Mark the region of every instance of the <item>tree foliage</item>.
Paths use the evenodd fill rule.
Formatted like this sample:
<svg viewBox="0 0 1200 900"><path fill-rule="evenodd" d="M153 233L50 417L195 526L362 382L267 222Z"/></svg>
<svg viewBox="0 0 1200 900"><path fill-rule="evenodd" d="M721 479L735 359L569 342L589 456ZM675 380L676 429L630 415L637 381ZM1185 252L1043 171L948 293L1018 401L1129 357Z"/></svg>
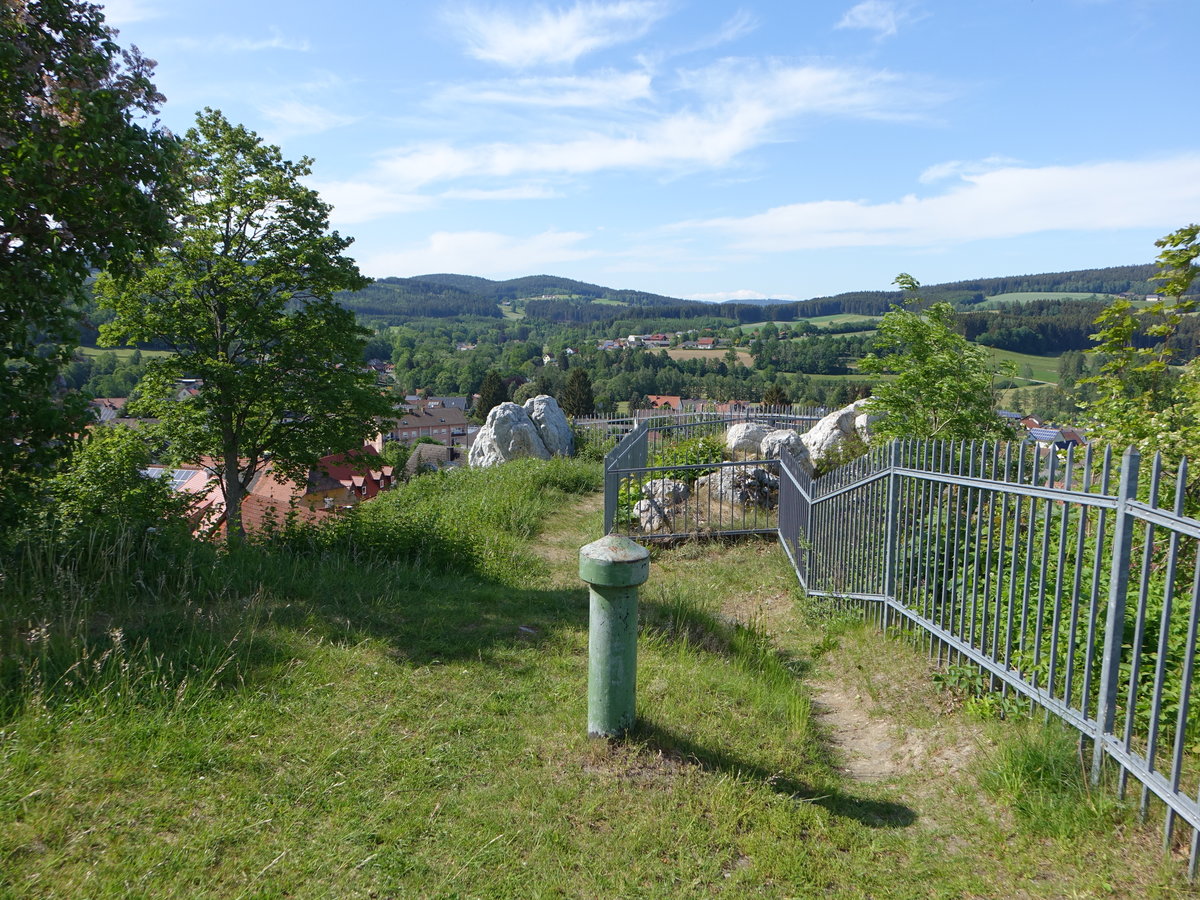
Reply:
<svg viewBox="0 0 1200 900"><path fill-rule="evenodd" d="M508 400L508 394L500 374L493 370L489 370L484 377L479 390L479 400L476 407L476 415L481 420L485 419L490 411L495 407Z"/></svg>
<svg viewBox="0 0 1200 900"><path fill-rule="evenodd" d="M565 414L572 417L579 417L591 415L594 410L595 404L594 396L590 377L585 369L577 367L570 370L560 399L560 406Z"/></svg>
<svg viewBox="0 0 1200 900"><path fill-rule="evenodd" d="M895 378L877 383L868 409L885 417L872 428L879 438L924 438L973 439L1002 435L1006 430L995 411L997 401L993 372L984 350L967 342L955 329L955 312L948 303L933 303L923 314L912 309L915 299L904 306L896 306L880 320L874 351L860 362L859 370L872 375L891 375ZM914 293L921 285L909 275L902 273L894 283Z"/></svg>
<svg viewBox="0 0 1200 900"><path fill-rule="evenodd" d="M1090 437L1120 448L1136 444L1143 453L1162 452L1171 467L1184 457L1195 460L1200 456L1200 360L1194 358L1179 370L1172 365L1177 352L1174 342L1187 314L1194 310L1196 302L1183 297L1197 275L1196 259L1200 257L1200 226L1192 224L1157 241L1160 291L1166 298L1139 309L1125 300L1116 300L1097 320L1096 346L1092 352L1099 363L1099 374L1082 380L1095 388L1095 399L1085 404ZM1187 485L1191 510L1200 502L1200 465Z"/></svg>
<svg viewBox="0 0 1200 900"><path fill-rule="evenodd" d="M166 237L175 139L144 118L154 115L162 99L150 79L154 63L116 45L97 5L63 0L0 0L0 362L5 370L0 382L0 525L6 523L34 476L48 472L70 447L87 414L75 397L63 402L55 389L59 370L69 359L77 330L72 312L90 269L105 263L120 267L130 255Z"/></svg>
<svg viewBox="0 0 1200 900"><path fill-rule="evenodd" d="M163 340L176 355L151 362L142 384L142 408L160 419L174 453L188 460L211 456L224 494L229 539L242 537L241 500L269 456L277 473L301 479L321 455L358 449L390 408L361 364L365 335L350 313L332 300L334 291L360 287L365 281L343 252L352 241L328 230L329 206L300 181L310 173L311 160L288 161L251 131L228 122L218 111L204 110L186 137L183 169L186 191L175 241L157 253L147 254L133 273L105 272L97 283L97 294L117 315L100 333L105 342ZM196 396L177 400L179 379L186 377L203 381Z"/></svg>

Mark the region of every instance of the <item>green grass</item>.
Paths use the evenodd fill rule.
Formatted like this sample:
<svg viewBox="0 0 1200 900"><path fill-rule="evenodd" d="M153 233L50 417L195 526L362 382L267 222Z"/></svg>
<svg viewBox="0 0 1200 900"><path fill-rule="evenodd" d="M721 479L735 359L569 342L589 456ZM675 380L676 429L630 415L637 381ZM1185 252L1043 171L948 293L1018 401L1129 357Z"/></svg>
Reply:
<svg viewBox="0 0 1200 900"><path fill-rule="evenodd" d="M642 601L638 729L627 741L611 744L586 739L587 598L577 579L578 548L599 534L598 467L560 461L433 478L388 496L370 521L321 540L278 541L228 554L205 546L163 544L156 534L60 554L44 541L5 561L0 589L0 670L6 705L0 717L0 897L743 897L959 897L1170 896L1181 890L1179 866L1162 864L1153 846L1120 809L1058 834L1026 825L1009 789L989 793L968 770L942 765L948 751L971 753L982 737L931 683L927 661L908 644L859 625L858 613L799 597L791 568L774 541L656 547ZM913 765L887 780L855 781L841 774L838 738L814 699L826 684L842 686L862 714L922 753ZM1006 768L1029 779L1027 765Z"/></svg>
<svg viewBox="0 0 1200 900"><path fill-rule="evenodd" d="M985 347L994 363L1010 362L1016 365L1018 380L1028 380L1027 372L1031 372L1033 380L1039 382L1057 384L1060 355L1041 355L1025 354L1007 350Z"/></svg>

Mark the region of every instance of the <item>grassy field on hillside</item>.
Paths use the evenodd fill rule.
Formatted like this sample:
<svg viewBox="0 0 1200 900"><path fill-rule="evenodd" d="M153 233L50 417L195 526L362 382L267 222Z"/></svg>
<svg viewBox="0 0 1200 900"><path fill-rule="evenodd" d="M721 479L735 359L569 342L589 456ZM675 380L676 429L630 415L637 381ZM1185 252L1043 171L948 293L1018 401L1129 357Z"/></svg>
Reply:
<svg viewBox="0 0 1200 900"><path fill-rule="evenodd" d="M1013 351L985 347L994 363L1010 362L1016 365L1018 377L1022 379L1029 378L1040 382L1057 384L1060 355L1050 355L1046 356L1020 353Z"/></svg>
<svg viewBox="0 0 1200 900"><path fill-rule="evenodd" d="M614 745L586 738L587 598L577 576L577 549L600 531L599 467L576 462L532 463L425 478L378 500L372 513L325 536L228 553L160 542L156 535L59 554L43 541L8 561L0 590L0 897L181 897L803 897L950 898L1169 897L1184 893L1180 865L1160 857L1155 838L1103 792L1087 792L1071 741L1037 723L982 724L964 717L954 697L935 687L926 658L905 641L862 626L859 613L801 597L787 560L773 540L655 549L649 583L642 589L638 728Z"/></svg>

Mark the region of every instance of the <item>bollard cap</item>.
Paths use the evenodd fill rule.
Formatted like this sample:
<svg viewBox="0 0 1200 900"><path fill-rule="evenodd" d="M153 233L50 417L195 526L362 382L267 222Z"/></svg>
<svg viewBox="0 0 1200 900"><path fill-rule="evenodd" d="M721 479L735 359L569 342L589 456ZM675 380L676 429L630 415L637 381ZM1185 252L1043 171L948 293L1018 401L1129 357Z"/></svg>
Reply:
<svg viewBox="0 0 1200 900"><path fill-rule="evenodd" d="M645 583L649 574L649 552L646 548L627 538L619 535L608 535L581 548L579 555L579 573L582 580L591 585L614 587L631 587Z"/></svg>

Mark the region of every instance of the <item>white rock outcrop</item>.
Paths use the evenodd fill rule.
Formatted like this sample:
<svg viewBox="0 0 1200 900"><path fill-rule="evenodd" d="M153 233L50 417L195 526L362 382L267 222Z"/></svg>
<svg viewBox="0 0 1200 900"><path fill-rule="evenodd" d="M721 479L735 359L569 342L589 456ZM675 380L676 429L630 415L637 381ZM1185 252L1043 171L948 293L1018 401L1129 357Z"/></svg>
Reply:
<svg viewBox="0 0 1200 900"><path fill-rule="evenodd" d="M757 423L740 423L731 426L728 430L726 436L726 446L729 451L735 453L758 453L762 442L769 432L767 426Z"/></svg>
<svg viewBox="0 0 1200 900"><path fill-rule="evenodd" d="M773 492L778 489L778 479L764 468L747 466L731 467L726 466L697 480L694 493L701 495L702 490L712 501L734 504L770 506L774 504Z"/></svg>
<svg viewBox="0 0 1200 900"><path fill-rule="evenodd" d="M646 482L642 487L642 496L664 504L674 504L686 500L690 495L690 487L684 482L666 478L660 478Z"/></svg>
<svg viewBox="0 0 1200 900"><path fill-rule="evenodd" d="M644 532L654 532L670 525L671 521L670 513L664 504L656 499L649 498L638 501L633 508L633 513L637 516L640 528Z"/></svg>
<svg viewBox="0 0 1200 900"><path fill-rule="evenodd" d="M514 403L504 402L493 408L489 413L485 424L477 434L468 456L469 465L473 467L486 467L518 458L533 457L540 459L549 459L551 455L542 439L538 428L524 408Z"/></svg>
<svg viewBox="0 0 1200 900"><path fill-rule="evenodd" d="M543 394L527 400L523 407L536 428L546 449L551 455L570 456L574 454L574 436L568 419L553 397Z"/></svg>
<svg viewBox="0 0 1200 900"><path fill-rule="evenodd" d="M863 399L830 413L820 420L807 432L802 436L802 440L808 451L812 466L818 466L826 457L836 453L849 439L870 440L869 424L872 419L864 408L867 400Z"/></svg>

